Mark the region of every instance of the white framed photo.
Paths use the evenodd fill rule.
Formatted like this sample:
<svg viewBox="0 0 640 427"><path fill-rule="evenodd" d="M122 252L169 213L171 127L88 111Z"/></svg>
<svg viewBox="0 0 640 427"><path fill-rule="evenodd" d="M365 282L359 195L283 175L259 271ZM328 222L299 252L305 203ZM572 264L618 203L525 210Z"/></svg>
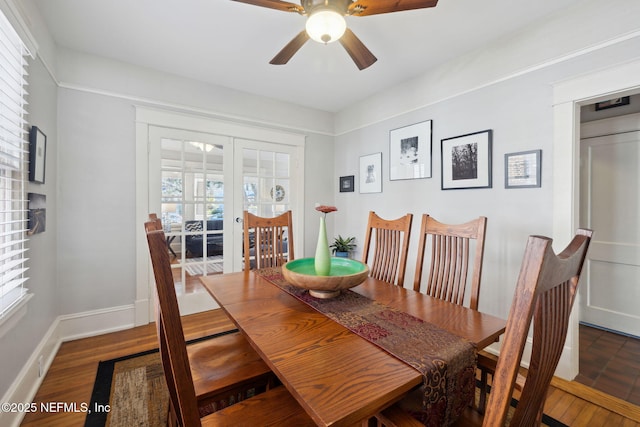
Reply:
<svg viewBox="0 0 640 427"><path fill-rule="evenodd" d="M432 120L422 122L392 130L390 132L390 141L389 162L390 166L389 175L389 180L397 180L427 178L432 177Z"/></svg>
<svg viewBox="0 0 640 427"><path fill-rule="evenodd" d="M382 153L378 152L360 157L360 165L359 169L360 173L359 180L360 193L378 193L382 192Z"/></svg>
<svg viewBox="0 0 640 427"><path fill-rule="evenodd" d="M492 188L492 130L482 131L441 140L442 190L454 189Z"/></svg>

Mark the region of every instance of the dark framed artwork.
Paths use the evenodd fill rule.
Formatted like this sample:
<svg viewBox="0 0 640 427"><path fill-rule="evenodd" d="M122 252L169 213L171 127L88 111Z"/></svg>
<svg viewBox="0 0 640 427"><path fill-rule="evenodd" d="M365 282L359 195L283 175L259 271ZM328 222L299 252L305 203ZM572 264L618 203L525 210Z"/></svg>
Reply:
<svg viewBox="0 0 640 427"><path fill-rule="evenodd" d="M390 131L389 174L389 180L395 180L427 178L432 177L432 120L422 122L396 129Z"/></svg>
<svg viewBox="0 0 640 427"><path fill-rule="evenodd" d="M46 149L47 139L46 135L36 126L32 126L30 131L29 152L29 181L44 184L45 180Z"/></svg>
<svg viewBox="0 0 640 427"><path fill-rule="evenodd" d="M359 183L360 193L378 193L382 192L382 153L378 152L360 157L360 172Z"/></svg>
<svg viewBox="0 0 640 427"><path fill-rule="evenodd" d="M354 192L354 175L350 175L352 176L341 176L339 180L340 192Z"/></svg>
<svg viewBox="0 0 640 427"><path fill-rule="evenodd" d="M443 190L455 189L492 188L492 130L482 131L454 137L441 140L441 160L442 182L441 186Z"/></svg>
<svg viewBox="0 0 640 427"><path fill-rule="evenodd" d="M46 227L46 195L34 193L28 193L28 228L27 235L31 236L32 235L44 232Z"/></svg>
<svg viewBox="0 0 640 427"><path fill-rule="evenodd" d="M630 104L630 99L629 95L624 97L621 97L601 102L595 103L595 110L598 111Z"/></svg>
<svg viewBox="0 0 640 427"><path fill-rule="evenodd" d="M541 150L525 151L505 154L505 188L528 188L541 187Z"/></svg>

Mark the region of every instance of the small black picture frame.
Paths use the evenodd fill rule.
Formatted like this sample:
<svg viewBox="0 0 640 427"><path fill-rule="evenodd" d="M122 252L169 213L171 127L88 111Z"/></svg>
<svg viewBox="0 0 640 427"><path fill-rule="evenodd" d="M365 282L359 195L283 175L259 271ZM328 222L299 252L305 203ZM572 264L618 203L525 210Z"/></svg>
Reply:
<svg viewBox="0 0 640 427"><path fill-rule="evenodd" d="M36 126L32 126L30 131L29 150L29 181L37 183L44 184L45 180L46 149L47 139L46 135Z"/></svg>
<svg viewBox="0 0 640 427"><path fill-rule="evenodd" d="M354 175L349 175L351 176L342 176L339 178L339 182L340 192L354 192Z"/></svg>
<svg viewBox="0 0 640 427"><path fill-rule="evenodd" d="M630 104L630 99L629 95L624 97L621 97L599 102L595 104L595 111L599 111L607 109L612 108L618 107Z"/></svg>

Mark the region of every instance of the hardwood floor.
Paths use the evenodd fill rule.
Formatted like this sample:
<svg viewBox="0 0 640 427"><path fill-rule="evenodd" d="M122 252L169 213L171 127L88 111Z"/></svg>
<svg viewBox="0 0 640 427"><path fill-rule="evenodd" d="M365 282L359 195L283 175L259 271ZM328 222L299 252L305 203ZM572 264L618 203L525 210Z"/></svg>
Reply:
<svg viewBox="0 0 640 427"><path fill-rule="evenodd" d="M638 339L618 334L584 325L580 325L580 373L576 379L576 381L624 400L636 405L640 405L640 340Z"/></svg>
<svg viewBox="0 0 640 427"><path fill-rule="evenodd" d="M89 403L98 362L155 348L157 344L154 324L127 330L69 342L62 344L34 400L38 405L43 402ZM613 426L640 427L640 408L618 399L610 397L578 383L554 380L545 407L545 413L570 426ZM183 323L187 340L233 328L233 325L220 309L184 317ZM85 413L61 412L59 413L30 413L25 418L21 426L83 426L85 418Z"/></svg>
<svg viewBox="0 0 640 427"><path fill-rule="evenodd" d="M83 403L89 404L99 360L111 359L157 348L157 339L154 323L118 332L67 342L62 344L33 401L39 406L41 402L58 402L75 403L79 406ZM186 340L193 339L231 329L235 327L220 309L184 317L183 325ZM46 426L63 427L84 425L86 415L82 412L38 413L28 413L21 426Z"/></svg>

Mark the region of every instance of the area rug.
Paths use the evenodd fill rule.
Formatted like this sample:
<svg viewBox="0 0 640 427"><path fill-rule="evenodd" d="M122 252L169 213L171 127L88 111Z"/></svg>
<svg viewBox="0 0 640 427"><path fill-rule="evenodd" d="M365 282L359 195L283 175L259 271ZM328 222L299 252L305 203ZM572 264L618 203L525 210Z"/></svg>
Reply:
<svg viewBox="0 0 640 427"><path fill-rule="evenodd" d="M128 427L135 426L162 427L166 426L169 400L168 390L165 381L158 348L114 359L99 362L97 373L89 406L91 410L87 415L85 422L85 427ZM191 341L187 344L210 339L237 332L237 328Z"/></svg>
<svg viewBox="0 0 640 427"><path fill-rule="evenodd" d="M184 260L184 268L187 273L192 276L197 276L205 274L205 260L201 257L194 258L188 258ZM206 274L211 274L222 273L223 269L222 256L216 256L208 257L206 261ZM220 261L213 263L210 261Z"/></svg>

